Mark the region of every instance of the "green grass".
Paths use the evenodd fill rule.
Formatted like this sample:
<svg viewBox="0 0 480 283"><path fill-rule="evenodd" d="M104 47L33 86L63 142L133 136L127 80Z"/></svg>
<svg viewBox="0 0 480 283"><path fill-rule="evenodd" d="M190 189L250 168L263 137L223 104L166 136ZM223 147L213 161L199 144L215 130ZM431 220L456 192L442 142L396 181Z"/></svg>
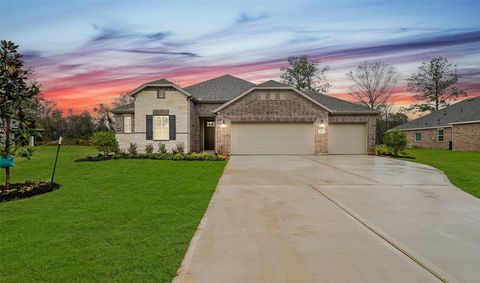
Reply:
<svg viewBox="0 0 480 283"><path fill-rule="evenodd" d="M192 237L206 209L226 162L161 161L157 160L121 160L74 163L74 159L96 153L91 147L62 147L55 181L63 185L60 190L26 199L0 203L0 282L57 282L88 281L109 282L113 281L130 282L170 282L175 275ZM50 178L56 147L39 147L32 160L17 160L17 167L12 169L13 182L31 179L46 180ZM3 171L1 181L4 182Z"/></svg>
<svg viewBox="0 0 480 283"><path fill-rule="evenodd" d="M432 166L444 172L453 184L464 191L480 199L480 152L473 152L451 151L440 149L407 149L406 151L417 158L414 161Z"/></svg>

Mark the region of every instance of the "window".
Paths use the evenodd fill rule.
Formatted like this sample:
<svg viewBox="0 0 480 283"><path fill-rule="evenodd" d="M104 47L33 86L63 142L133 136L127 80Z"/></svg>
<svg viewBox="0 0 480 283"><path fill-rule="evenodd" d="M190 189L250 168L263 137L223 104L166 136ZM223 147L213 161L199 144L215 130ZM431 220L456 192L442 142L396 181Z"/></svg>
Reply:
<svg viewBox="0 0 480 283"><path fill-rule="evenodd" d="M169 140L169 116L154 116L153 119L153 139L156 140Z"/></svg>
<svg viewBox="0 0 480 283"><path fill-rule="evenodd" d="M260 100L286 100L286 96L285 92L273 91L266 91L261 93L260 94L259 96Z"/></svg>
<svg viewBox="0 0 480 283"><path fill-rule="evenodd" d="M421 133L415 133L415 142L420 142L422 140L422 136Z"/></svg>
<svg viewBox="0 0 480 283"><path fill-rule="evenodd" d="M157 91L157 98L160 99L165 99L165 89L163 88L158 88Z"/></svg>
<svg viewBox="0 0 480 283"><path fill-rule="evenodd" d="M206 121L206 126L209 127L215 127L215 122L213 121Z"/></svg>
<svg viewBox="0 0 480 283"><path fill-rule="evenodd" d="M123 123L124 133L131 133L132 131L132 118L129 114L128 116L124 116L123 121L124 125Z"/></svg>
<svg viewBox="0 0 480 283"><path fill-rule="evenodd" d="M437 137L437 141L439 142L443 142L444 140L444 130L438 130Z"/></svg>

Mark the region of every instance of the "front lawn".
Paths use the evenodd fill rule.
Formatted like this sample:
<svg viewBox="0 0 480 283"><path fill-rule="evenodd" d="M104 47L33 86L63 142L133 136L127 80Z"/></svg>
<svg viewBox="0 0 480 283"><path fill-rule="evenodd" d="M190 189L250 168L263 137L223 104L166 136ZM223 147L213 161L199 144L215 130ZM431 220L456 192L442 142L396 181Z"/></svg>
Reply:
<svg viewBox="0 0 480 283"><path fill-rule="evenodd" d="M206 209L226 162L192 161L127 160L75 163L73 160L96 153L91 147L62 147L55 180L63 186L56 191L26 199L0 203L0 282L57 282L88 281L106 282L110 281L131 282L170 282L175 275L191 239ZM56 147L39 147L32 160L18 160L17 167L12 169L13 182L29 179L50 179ZM5 181L2 172L1 183Z"/></svg>
<svg viewBox="0 0 480 283"><path fill-rule="evenodd" d="M442 149L407 149L406 151L417 158L414 160L409 159L409 161L414 161L432 166L444 172L452 183L459 188L472 195L480 199L480 152L472 152L450 151Z"/></svg>

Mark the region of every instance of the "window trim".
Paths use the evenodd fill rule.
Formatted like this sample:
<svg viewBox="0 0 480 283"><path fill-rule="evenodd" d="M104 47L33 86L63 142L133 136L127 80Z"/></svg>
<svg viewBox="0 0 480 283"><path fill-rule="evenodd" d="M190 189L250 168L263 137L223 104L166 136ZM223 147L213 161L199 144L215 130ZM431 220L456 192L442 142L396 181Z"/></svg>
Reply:
<svg viewBox="0 0 480 283"><path fill-rule="evenodd" d="M152 120L152 140L157 141L169 141L170 139L170 119L169 115L153 115ZM166 138L162 139L162 137L158 137L161 139L157 139L156 132L156 128L157 130L155 123L156 117L158 117L165 118L167 122L167 126L162 127L161 124L162 123L160 120L160 129L162 128L166 128Z"/></svg>
<svg viewBox="0 0 480 283"><path fill-rule="evenodd" d="M420 132L415 132L414 135L414 142L421 142L422 140L422 133ZM421 135L420 136L420 139L417 139L417 134Z"/></svg>
<svg viewBox="0 0 480 283"><path fill-rule="evenodd" d="M124 115L123 118L123 133L131 133L133 132L132 125L132 115ZM127 117L129 121L128 124L127 122L126 124ZM127 132L127 127L126 129L127 124L129 130Z"/></svg>
<svg viewBox="0 0 480 283"><path fill-rule="evenodd" d="M445 133L444 129L438 129L437 132L437 142L445 142ZM440 130L441 132L442 130L442 135L440 135ZM440 136L442 137L442 140L440 140Z"/></svg>

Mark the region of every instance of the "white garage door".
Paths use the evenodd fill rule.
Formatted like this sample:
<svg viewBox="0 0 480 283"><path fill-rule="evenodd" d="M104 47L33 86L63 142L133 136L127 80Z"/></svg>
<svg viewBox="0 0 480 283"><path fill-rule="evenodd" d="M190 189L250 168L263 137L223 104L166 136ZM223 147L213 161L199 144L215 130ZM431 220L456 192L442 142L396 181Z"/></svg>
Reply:
<svg viewBox="0 0 480 283"><path fill-rule="evenodd" d="M273 124L275 123L268 124L264 123L260 124L240 124L234 123L232 126L232 136L231 138L232 154L270 154L274 155L289 154L314 154L314 133L313 124Z"/></svg>
<svg viewBox="0 0 480 283"><path fill-rule="evenodd" d="M328 129L328 154L366 154L366 149L367 135L366 124L329 124Z"/></svg>

